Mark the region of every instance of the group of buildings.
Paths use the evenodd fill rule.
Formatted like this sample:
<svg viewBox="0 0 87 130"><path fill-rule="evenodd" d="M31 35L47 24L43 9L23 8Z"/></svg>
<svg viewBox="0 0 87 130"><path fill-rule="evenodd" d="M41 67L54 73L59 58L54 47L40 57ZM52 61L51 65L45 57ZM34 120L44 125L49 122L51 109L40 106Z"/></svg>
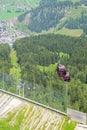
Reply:
<svg viewBox="0 0 87 130"><path fill-rule="evenodd" d="M12 19L8 21L0 21L0 44L9 43L7 44L12 45L15 40L19 38L25 37L29 36L28 35L22 32L20 32L17 30L18 29L14 27L14 19Z"/></svg>

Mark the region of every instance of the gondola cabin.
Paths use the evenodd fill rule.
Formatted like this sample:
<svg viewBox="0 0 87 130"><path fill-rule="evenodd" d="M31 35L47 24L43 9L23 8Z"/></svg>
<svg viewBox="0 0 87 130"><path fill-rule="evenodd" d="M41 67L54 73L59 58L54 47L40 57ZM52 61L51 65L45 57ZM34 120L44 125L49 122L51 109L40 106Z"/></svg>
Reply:
<svg viewBox="0 0 87 130"><path fill-rule="evenodd" d="M59 76L60 77L64 77L66 74L66 70L65 66L61 65L60 64L57 68L57 72Z"/></svg>
<svg viewBox="0 0 87 130"><path fill-rule="evenodd" d="M64 81L66 82L70 82L70 77L69 73L65 73L67 74L64 76Z"/></svg>

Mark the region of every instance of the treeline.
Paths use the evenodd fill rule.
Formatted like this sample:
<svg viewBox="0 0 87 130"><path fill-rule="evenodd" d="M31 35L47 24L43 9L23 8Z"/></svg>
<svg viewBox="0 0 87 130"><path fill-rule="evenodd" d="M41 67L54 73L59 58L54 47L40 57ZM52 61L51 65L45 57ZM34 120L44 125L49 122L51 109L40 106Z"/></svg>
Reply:
<svg viewBox="0 0 87 130"><path fill-rule="evenodd" d="M10 58L10 48L8 44L0 44L0 73L8 73L9 74L10 69L11 65Z"/></svg>
<svg viewBox="0 0 87 130"><path fill-rule="evenodd" d="M23 62L27 61L28 62L32 60L32 63L40 65L48 66L49 65L52 63L53 65L56 62L58 62L59 53L61 52L69 54L69 56L72 56L73 54L73 50L77 50L74 48L76 48L82 44L81 41L82 41L81 38L75 38L67 37L59 35L50 34L48 35L41 35L28 38L24 38L20 43L20 41L16 41L16 43L14 43L14 47L17 51L18 56L19 59L19 63L20 65L23 60ZM21 54L21 57L19 57L20 56Z"/></svg>
<svg viewBox="0 0 87 130"><path fill-rule="evenodd" d="M10 46L7 44L0 44L0 89L3 89L9 91L14 92L14 91L16 87L15 86L16 82L14 78L14 76L13 78L10 74L11 63L10 54L11 49L10 51Z"/></svg>
<svg viewBox="0 0 87 130"><path fill-rule="evenodd" d="M2 89L13 92L14 93L16 93L16 87L18 83L18 79L17 79L10 74L10 69L13 67L11 62L11 58L10 53L11 55L11 49L9 45L10 44L5 43L7 44L0 44L0 89Z"/></svg>
<svg viewBox="0 0 87 130"><path fill-rule="evenodd" d="M86 88L87 82L87 62L86 58L87 54L87 39L83 37L77 38L67 37L59 35L50 34L48 35L41 35L28 38L24 38L21 40L16 41L14 44L14 48L17 52L18 60L19 58L18 63L19 63L21 67L22 79L26 80L29 82L34 83L39 85L39 90L42 85L48 90L54 91L59 93L65 94L64 87L64 82L58 78L56 71L56 65L55 67L55 71L46 71L45 68L51 64L53 64L53 65L58 62L59 56L60 58L61 64L63 64L69 69L71 76L71 82L69 83L68 94L69 100L68 102L70 107L82 111L87 112L87 105L86 107L87 101L87 86ZM67 55L66 57L62 55L61 57L60 55L61 53L60 52L66 53ZM42 92L40 96L38 92L37 96L38 94L37 98L42 99ZM41 71L39 66L43 66L43 71ZM63 106L64 105L66 104L62 102ZM44 91L44 97L46 93ZM27 94L28 97L31 96ZM48 98L49 102L51 101Z"/></svg>

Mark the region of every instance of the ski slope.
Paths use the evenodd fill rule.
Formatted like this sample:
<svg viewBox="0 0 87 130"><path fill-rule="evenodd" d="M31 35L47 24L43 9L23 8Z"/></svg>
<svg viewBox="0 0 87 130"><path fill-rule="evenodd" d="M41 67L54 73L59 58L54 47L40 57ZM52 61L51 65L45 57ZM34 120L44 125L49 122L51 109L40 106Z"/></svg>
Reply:
<svg viewBox="0 0 87 130"><path fill-rule="evenodd" d="M9 123L11 126L15 126L19 117L21 118L21 121L19 125L20 125L20 130L27 130L25 129L34 130L58 130L62 127L65 122L65 120L64 115L59 114L55 112L51 111L50 110L34 104L23 100L13 96L7 94L2 92L0 92L0 119L4 118L8 118L9 116L9 114L13 113L9 122ZM1 123L0 126L1 128Z"/></svg>

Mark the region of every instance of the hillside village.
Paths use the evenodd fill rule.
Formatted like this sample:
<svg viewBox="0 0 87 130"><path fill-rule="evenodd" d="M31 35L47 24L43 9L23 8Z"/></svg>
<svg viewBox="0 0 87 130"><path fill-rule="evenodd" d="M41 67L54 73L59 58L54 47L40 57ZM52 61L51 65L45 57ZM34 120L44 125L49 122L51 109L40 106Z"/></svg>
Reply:
<svg viewBox="0 0 87 130"><path fill-rule="evenodd" d="M14 24L16 20L15 18L13 19L11 19L7 21L0 21L0 43L4 43L2 44L7 43L9 43L11 45L16 39L28 36L28 35L22 32L19 32L14 26Z"/></svg>
<svg viewBox="0 0 87 130"><path fill-rule="evenodd" d="M15 2L14 4L12 3L3 4L1 1L0 6L0 10L2 13L0 15L0 44L3 43L3 44L5 43L9 43L11 45L15 40L19 38L26 37L27 35L28 34L19 31L14 25L16 23L17 19L18 16L15 16L15 14L19 15L25 11L25 6L18 4L18 6ZM3 16L4 14L5 12L8 16L7 17L9 18L4 18L7 16ZM12 16L11 18L9 17L11 14Z"/></svg>

